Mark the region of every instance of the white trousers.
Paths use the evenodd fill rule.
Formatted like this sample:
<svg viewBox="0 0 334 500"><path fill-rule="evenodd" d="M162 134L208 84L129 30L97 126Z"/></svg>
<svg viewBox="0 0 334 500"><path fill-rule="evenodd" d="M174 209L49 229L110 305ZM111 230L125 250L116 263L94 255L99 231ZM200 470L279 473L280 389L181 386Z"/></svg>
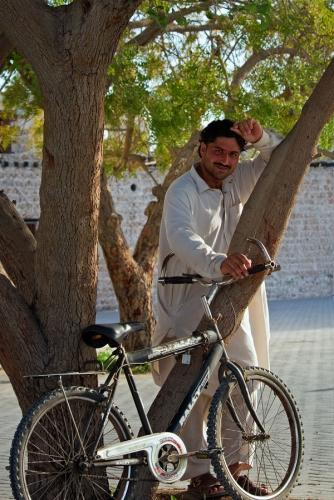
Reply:
<svg viewBox="0 0 334 500"><path fill-rule="evenodd" d="M226 347L227 352L231 360L244 367L249 366L262 366L269 369L268 341L267 328L263 328L261 321L263 322L263 316L257 320L255 315L251 315L253 321L249 321L248 310L246 310L242 323L229 342ZM205 392L200 396L180 433L180 435L184 441L188 451L192 451L207 448L206 433L206 423L208 412L212 397L219 385L218 374L219 364L216 371L213 375ZM229 426L228 422L223 422L224 432L224 452L230 464L245 460L239 451L237 452L233 451L240 448L233 441L235 433L229 437L228 432ZM152 373L155 383L162 386L176 362L173 357L164 359L154 364ZM198 459L194 457L189 457L187 469L183 479L193 478L210 471L210 460ZM256 332L256 335L252 334L252 330ZM269 318L265 318L266 323ZM252 306L257 305L252 303Z"/></svg>

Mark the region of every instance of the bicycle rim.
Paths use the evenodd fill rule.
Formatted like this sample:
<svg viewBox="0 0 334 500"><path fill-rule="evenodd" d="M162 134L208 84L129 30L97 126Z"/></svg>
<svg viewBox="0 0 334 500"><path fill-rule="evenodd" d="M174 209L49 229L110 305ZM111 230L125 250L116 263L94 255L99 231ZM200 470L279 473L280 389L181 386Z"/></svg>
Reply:
<svg viewBox="0 0 334 500"><path fill-rule="evenodd" d="M245 377L252 401L258 417L265 430L265 435L261 433L250 414L236 381L230 383L224 382L217 391L212 401L208 422L208 438L209 448L216 448L221 449L221 454L213 458L212 463L218 478L234 498L250 500L261 498L273 499L277 500L285 498L291 490L298 476L302 460L303 448L303 434L299 413L292 396L280 379L267 370L256 368L245 369ZM229 466L238 462L244 464L238 481L231 472ZM228 407L229 400L233 403L235 414L234 419ZM257 488L253 491L252 484Z"/></svg>
<svg viewBox="0 0 334 500"><path fill-rule="evenodd" d="M108 499L123 500L128 492L129 483L134 473L134 468L130 466L96 467L92 464L92 454L101 425L104 405L100 395L92 390L84 388L73 388L66 390L67 403L61 391L55 391L44 398L22 421L14 438L11 454L11 476L13 492L16 499L35 500L69 500L84 499L95 500ZM116 406L112 407L98 446L108 445L129 439L133 436L126 420Z"/></svg>

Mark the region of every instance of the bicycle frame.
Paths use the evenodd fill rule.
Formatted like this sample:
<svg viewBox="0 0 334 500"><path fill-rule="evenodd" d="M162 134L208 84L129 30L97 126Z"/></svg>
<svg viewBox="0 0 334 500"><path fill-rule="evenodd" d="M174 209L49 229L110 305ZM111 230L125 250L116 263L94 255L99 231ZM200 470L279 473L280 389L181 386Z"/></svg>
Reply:
<svg viewBox="0 0 334 500"><path fill-rule="evenodd" d="M189 390L180 406L178 411L169 425L166 432L177 434L186 421L200 395L206 387L214 370L220 361L223 366L223 374L230 372L238 382L241 392L249 410L261 433L266 433L260 422L252 405L251 398L240 367L228 359L224 343L216 322L212 316L210 306L219 289L219 285L213 285L208 295L202 297L202 304L206 315L213 325L214 331L202 332L202 336L207 335L210 343L216 342L205 360L195 381ZM104 423L106 422L118 380L120 371L123 370L143 429L146 436L153 434L153 432L135 383L130 364L159 360L180 353L189 351L204 343L203 339L198 339L193 336L166 343L154 348L149 348L127 354L121 345L117 350L118 360L116 365L99 391L104 391L114 377L114 385L108 399L108 406L104 418ZM243 431L241 424L237 417L231 400L229 404L231 416L239 427ZM101 435L103 430L102 425Z"/></svg>
<svg viewBox="0 0 334 500"><path fill-rule="evenodd" d="M229 381L236 379L248 409L262 435L266 435L262 426L252 405L251 398L244 378L242 369L236 364L229 360L225 347L224 341L220 333L216 322L211 313L210 305L219 290L219 284L213 284L207 296L203 296L201 300L206 316L212 324L213 329L202 332L196 332L191 336L163 344L153 348L148 348L132 353L127 353L121 344L113 351L112 356L116 356L116 362L104 383L99 387L98 391L101 395L108 392L106 407L104 411L100 429L91 456L95 466L112 465L124 465L148 463L152 473L158 480L171 483L181 478L186 468L186 456L196 455L200 458L209 458L214 453L219 453L219 450L187 450L182 440L177 434L180 429L185 423L197 400L206 387L214 370L220 361L224 377ZM209 344L215 344L203 363L199 373L165 432L154 433L147 416L131 370L131 364L153 361L188 352L197 347ZM98 448L113 402L121 371L123 371L145 435L115 445ZM163 443L173 446L180 460L179 466L165 478L157 475L154 465L154 454L157 448L161 447ZM80 374L72 372L59 374L37 375L31 377L57 376L74 425L75 423L62 381L62 376ZM231 416L241 432L245 432L234 408L233 402L229 399L228 406ZM120 458L121 456L145 451L147 455L147 463L144 458ZM85 372L96 374L100 372ZM232 378L228 375L230 371ZM79 441L80 436L77 430Z"/></svg>

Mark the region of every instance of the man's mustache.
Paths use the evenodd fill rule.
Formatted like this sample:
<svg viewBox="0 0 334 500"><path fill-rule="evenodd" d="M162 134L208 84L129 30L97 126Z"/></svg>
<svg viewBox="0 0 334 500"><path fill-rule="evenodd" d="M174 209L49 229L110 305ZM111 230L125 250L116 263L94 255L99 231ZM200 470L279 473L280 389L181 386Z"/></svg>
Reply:
<svg viewBox="0 0 334 500"><path fill-rule="evenodd" d="M214 165L219 167L230 168L230 166L222 163L215 162Z"/></svg>

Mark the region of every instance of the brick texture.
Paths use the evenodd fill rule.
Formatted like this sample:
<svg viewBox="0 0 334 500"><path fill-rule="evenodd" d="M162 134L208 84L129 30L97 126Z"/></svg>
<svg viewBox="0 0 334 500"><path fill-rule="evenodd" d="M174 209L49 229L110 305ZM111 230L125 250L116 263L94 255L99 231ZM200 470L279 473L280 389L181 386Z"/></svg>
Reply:
<svg viewBox="0 0 334 500"><path fill-rule="evenodd" d="M298 195L297 203L292 214L286 234L279 253L278 258L283 270L266 281L269 298L274 299L320 297L333 295L334 287L333 273L334 259L334 168L328 167L311 168ZM41 169L39 163L21 152L7 155L0 155L0 187L11 199L16 200L18 210L25 218L35 218L39 216L39 189ZM140 173L136 176L128 176L118 181L114 180L110 183L117 210L123 216L123 230L132 250L146 218L144 211L147 204L153 197L151 191L154 182L146 173ZM99 260L99 276L97 309L117 309L117 303L106 268L103 256L100 249Z"/></svg>

